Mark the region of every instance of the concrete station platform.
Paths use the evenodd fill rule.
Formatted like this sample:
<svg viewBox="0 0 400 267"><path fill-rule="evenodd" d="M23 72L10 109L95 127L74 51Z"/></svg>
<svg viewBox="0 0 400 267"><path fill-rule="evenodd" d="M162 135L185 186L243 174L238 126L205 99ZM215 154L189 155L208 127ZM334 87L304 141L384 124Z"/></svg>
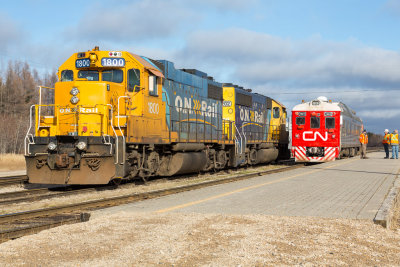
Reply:
<svg viewBox="0 0 400 267"><path fill-rule="evenodd" d="M231 214L259 214L293 216L313 216L329 218L344 218L373 220L397 177L400 170L400 160L384 159L384 152L368 153L369 159L350 158L327 163L313 165L285 172L262 176L246 180L214 186L168 196L110 208L93 212L91 217L104 216L120 211L131 212L155 212L160 213L171 212Z"/></svg>

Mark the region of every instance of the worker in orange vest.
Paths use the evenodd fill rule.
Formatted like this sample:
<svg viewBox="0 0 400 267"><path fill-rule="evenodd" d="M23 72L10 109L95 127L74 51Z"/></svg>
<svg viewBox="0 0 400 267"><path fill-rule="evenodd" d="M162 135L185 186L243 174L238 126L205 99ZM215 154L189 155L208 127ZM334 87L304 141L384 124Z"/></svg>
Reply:
<svg viewBox="0 0 400 267"><path fill-rule="evenodd" d="M394 158L398 159L399 143L399 141L398 130L393 130L395 131L391 134L391 138L390 143L392 147L392 155L391 159L395 159Z"/></svg>
<svg viewBox="0 0 400 267"><path fill-rule="evenodd" d="M385 129L384 133L384 137L382 141L382 143L384 147L386 155L384 158L387 159L389 158L389 150L390 138L390 134L388 129Z"/></svg>
<svg viewBox="0 0 400 267"><path fill-rule="evenodd" d="M361 153L360 158L363 159L367 159L366 154L366 149L368 142L368 136L366 130L362 130L364 131L360 134L359 140L361 144Z"/></svg>

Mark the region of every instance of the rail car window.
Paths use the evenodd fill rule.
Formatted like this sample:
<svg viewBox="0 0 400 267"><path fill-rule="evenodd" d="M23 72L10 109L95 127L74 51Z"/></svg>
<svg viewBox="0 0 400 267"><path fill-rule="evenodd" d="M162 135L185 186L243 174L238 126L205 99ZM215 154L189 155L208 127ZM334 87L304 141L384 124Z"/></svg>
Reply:
<svg viewBox="0 0 400 267"><path fill-rule="evenodd" d="M320 118L318 117L311 117L310 126L310 128L314 128L315 129L320 128Z"/></svg>
<svg viewBox="0 0 400 267"><path fill-rule="evenodd" d="M297 117L296 120L296 125L305 125L305 117Z"/></svg>
<svg viewBox="0 0 400 267"><path fill-rule="evenodd" d="M128 91L131 92L136 91L134 92L139 92L140 90L140 71L137 69L129 69L128 72L128 76L129 86Z"/></svg>
<svg viewBox="0 0 400 267"><path fill-rule="evenodd" d="M99 81L99 72L97 71L89 70L91 71L84 70L82 70L78 72L78 78L85 78L89 81Z"/></svg>
<svg viewBox="0 0 400 267"><path fill-rule="evenodd" d="M61 82L73 81L73 71L71 70L63 70L61 73Z"/></svg>
<svg viewBox="0 0 400 267"><path fill-rule="evenodd" d="M331 117L327 117L325 120L325 127L326 129L330 129L335 128L335 118Z"/></svg>
<svg viewBox="0 0 400 267"><path fill-rule="evenodd" d="M273 117L275 118L279 118L280 116L280 111L279 107L274 107L273 110Z"/></svg>
<svg viewBox="0 0 400 267"><path fill-rule="evenodd" d="M106 70L102 72L102 81L107 81L117 83L122 83L123 79L123 71L121 70L116 69L114 70Z"/></svg>

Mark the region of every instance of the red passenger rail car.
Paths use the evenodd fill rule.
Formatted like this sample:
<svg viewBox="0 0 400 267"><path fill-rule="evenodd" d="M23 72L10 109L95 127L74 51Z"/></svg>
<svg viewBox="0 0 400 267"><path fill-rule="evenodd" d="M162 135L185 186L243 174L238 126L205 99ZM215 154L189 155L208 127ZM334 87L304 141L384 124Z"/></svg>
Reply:
<svg viewBox="0 0 400 267"><path fill-rule="evenodd" d="M332 161L342 156L354 156L358 154L360 149L360 145L358 138L363 128L362 120L356 116L356 113L344 104L340 102L336 102L328 101L326 97L320 97L309 102L304 102L294 107L292 111L292 154L296 162L323 162Z"/></svg>

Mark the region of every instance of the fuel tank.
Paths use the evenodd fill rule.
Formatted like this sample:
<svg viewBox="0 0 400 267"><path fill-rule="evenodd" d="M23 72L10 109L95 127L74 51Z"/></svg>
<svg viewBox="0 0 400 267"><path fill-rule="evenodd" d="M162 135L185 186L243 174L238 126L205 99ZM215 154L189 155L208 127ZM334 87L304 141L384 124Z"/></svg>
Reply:
<svg viewBox="0 0 400 267"><path fill-rule="evenodd" d="M170 176L178 174L194 173L203 170L206 165L207 161L206 152L191 152L189 153L177 153L164 159L157 174L161 176Z"/></svg>
<svg viewBox="0 0 400 267"><path fill-rule="evenodd" d="M261 149L257 151L257 153L256 164L265 163L267 163L276 160L278 156L279 150L274 147L273 148L265 149Z"/></svg>

